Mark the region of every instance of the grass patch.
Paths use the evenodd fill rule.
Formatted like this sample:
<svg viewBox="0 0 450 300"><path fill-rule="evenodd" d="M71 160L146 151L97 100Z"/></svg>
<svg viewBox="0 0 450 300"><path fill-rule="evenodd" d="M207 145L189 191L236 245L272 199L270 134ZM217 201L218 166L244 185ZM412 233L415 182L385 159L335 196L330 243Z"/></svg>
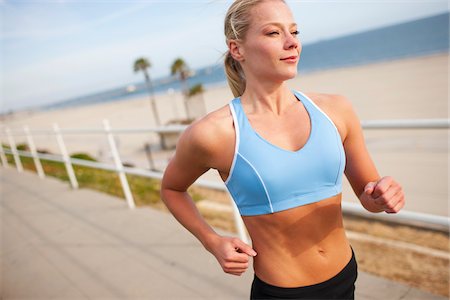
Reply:
<svg viewBox="0 0 450 300"><path fill-rule="evenodd" d="M116 172L91 168L83 166L72 165L80 188L89 188L110 194L124 199L124 195L121 183L118 175ZM135 202L136 206L148 205L160 209L163 205L160 195L160 180L150 178L141 176L127 174L126 176ZM40 160L46 176L54 177L64 181L70 182L64 163L44 160ZM24 157L20 158L24 169L30 170L36 172L35 166L32 158ZM97 161L87 154L81 153L77 153L70 156L73 158L95 161ZM200 194L194 190L189 192L195 202L205 198ZM14 160L12 155L6 154L7 159L9 164L15 165Z"/></svg>

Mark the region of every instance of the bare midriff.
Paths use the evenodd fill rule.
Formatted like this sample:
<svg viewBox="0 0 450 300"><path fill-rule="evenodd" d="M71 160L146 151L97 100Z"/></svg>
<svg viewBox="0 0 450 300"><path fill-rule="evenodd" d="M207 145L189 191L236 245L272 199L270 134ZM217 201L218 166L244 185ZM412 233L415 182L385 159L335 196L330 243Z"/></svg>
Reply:
<svg viewBox="0 0 450 300"><path fill-rule="evenodd" d="M310 204L271 214L242 217L252 239L253 247L257 253L253 265L255 273L260 279L269 284L281 287L297 287L315 284L328 280L340 272L351 259L351 249L344 230L342 217L341 202L341 194Z"/></svg>

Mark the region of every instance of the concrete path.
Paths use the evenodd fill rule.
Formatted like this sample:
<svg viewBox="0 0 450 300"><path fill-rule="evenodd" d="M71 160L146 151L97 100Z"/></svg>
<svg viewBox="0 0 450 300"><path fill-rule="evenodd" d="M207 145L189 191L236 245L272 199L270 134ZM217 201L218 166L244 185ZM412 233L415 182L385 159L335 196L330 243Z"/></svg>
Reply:
<svg viewBox="0 0 450 300"><path fill-rule="evenodd" d="M27 172L19 173L10 167L0 169L1 194L1 254L0 259L1 281L0 299L248 299L253 272L247 271L241 278L224 274L214 257L204 249L198 241L168 214L148 208L139 208L131 212L123 200L88 189L71 190L68 184L52 178L41 180L35 174ZM359 271L356 299L445 299L416 289Z"/></svg>

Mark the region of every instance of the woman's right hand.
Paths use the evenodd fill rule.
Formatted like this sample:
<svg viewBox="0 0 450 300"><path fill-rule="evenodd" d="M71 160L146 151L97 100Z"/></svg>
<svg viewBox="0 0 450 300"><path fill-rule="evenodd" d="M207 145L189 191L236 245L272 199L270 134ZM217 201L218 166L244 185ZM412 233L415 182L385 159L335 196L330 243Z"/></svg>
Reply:
<svg viewBox="0 0 450 300"><path fill-rule="evenodd" d="M249 265L249 256L253 257L258 254L248 245L239 239L235 238L228 237L216 236L212 242L208 244L207 250L211 252L215 256L222 268L224 272L230 274L238 276L242 275L247 269Z"/></svg>

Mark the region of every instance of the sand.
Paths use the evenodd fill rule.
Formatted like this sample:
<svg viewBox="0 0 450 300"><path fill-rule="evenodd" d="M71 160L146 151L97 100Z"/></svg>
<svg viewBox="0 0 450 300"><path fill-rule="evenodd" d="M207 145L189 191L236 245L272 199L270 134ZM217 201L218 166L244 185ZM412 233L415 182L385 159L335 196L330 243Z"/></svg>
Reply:
<svg viewBox="0 0 450 300"><path fill-rule="evenodd" d="M430 118L448 118L448 54L436 54L427 56L408 58L315 72L306 74L300 72L298 77L289 82L289 86L304 92L318 92L344 95L352 102L357 113L361 120L376 120ZM402 130L365 130L365 136L368 148L382 176L391 175L404 185L407 202L405 209L444 216L449 216L448 201L448 129L404 129ZM7 126L14 130L21 130L25 124L32 129L51 129L54 122L62 128L102 128L102 119L108 119L113 128L149 128L155 126L152 117L151 108L148 96L141 96L134 99L48 111L30 111L18 112L2 118L2 126ZM139 167L147 168L148 164L143 148L144 143L158 144L158 138L154 133L146 134L120 134L116 138L123 161L129 162ZM109 159L107 142L105 136L93 135L64 135L69 152L88 152L104 161ZM162 124L172 119L185 117L181 94L157 94L156 101ZM217 86L206 90L204 97L207 113L228 103L233 97L227 86ZM55 138L35 134L34 139L39 149L46 149L59 154ZM163 170L173 152L166 152L156 156L156 165ZM345 180L343 200L353 202L358 201ZM221 181L216 171L210 170L202 178ZM24 137L16 137L16 143L26 142ZM0 138L2 143L8 143L3 134Z"/></svg>

